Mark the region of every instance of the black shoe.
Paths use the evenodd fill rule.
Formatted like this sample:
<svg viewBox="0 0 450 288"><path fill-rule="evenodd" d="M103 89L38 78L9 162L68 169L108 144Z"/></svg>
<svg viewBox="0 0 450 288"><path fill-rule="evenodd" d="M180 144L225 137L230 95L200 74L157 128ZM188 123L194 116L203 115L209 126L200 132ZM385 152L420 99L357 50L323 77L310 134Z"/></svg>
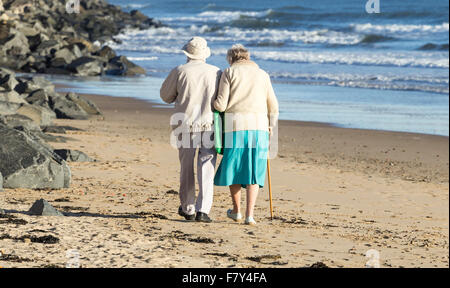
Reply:
<svg viewBox="0 0 450 288"><path fill-rule="evenodd" d="M190 215L186 213L183 211L181 205L178 210L178 214L181 216L183 216L186 220L191 221L195 220L195 214Z"/></svg>
<svg viewBox="0 0 450 288"><path fill-rule="evenodd" d="M195 221L200 222L210 223L213 221L209 218L208 214L200 212L197 212L197 214L195 218Z"/></svg>

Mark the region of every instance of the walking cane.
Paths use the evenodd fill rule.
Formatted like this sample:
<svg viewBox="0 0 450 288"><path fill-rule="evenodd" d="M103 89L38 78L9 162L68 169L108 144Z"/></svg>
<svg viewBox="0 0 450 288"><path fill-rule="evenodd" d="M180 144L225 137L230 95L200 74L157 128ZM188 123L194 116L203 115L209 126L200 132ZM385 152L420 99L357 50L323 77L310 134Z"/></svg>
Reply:
<svg viewBox="0 0 450 288"><path fill-rule="evenodd" d="M273 220L273 213L272 196L271 182L270 167L270 161L268 156L267 163L268 178L269 192L270 210L271 220Z"/></svg>

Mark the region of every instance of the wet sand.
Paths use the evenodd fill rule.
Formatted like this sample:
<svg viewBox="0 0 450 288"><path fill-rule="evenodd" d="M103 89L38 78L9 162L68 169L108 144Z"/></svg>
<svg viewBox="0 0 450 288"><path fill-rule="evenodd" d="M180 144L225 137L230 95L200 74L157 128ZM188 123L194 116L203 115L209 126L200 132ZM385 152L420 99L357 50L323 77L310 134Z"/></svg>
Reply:
<svg viewBox="0 0 450 288"><path fill-rule="evenodd" d="M281 121L279 157L271 161L275 219L269 220L268 186L261 190L256 207L257 227L251 227L229 221L224 213L232 205L227 188L217 187L211 216L215 222L208 224L187 222L177 215L179 165L176 151L169 144L170 129L168 125L171 109L153 107L151 103L133 99L88 95L100 108L105 116L86 121L56 120L57 124L77 127L85 131L68 131L66 136L75 139L66 143L51 143L55 147L81 150L99 161L88 163L70 163L72 171L72 185L70 189L54 190L3 189L0 206L16 218L0 218L0 242L3 255L0 267L65 267L67 250L76 249L80 254L80 262L83 267L308 267L320 261L330 267L365 267L365 252L371 248L380 251L380 267L449 267L449 232L448 137L416 134L339 128L324 124L288 121ZM66 213L66 217L35 217L24 214L36 199L44 198L61 211Z"/></svg>

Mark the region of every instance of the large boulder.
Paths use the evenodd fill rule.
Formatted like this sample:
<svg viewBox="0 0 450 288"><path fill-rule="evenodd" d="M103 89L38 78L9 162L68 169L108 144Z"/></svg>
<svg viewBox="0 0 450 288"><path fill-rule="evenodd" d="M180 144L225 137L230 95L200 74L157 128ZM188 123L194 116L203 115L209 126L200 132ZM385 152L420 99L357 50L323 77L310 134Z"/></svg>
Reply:
<svg viewBox="0 0 450 288"><path fill-rule="evenodd" d="M108 65L107 75L112 75L131 76L140 75L144 75L146 74L146 70L130 61L124 56L119 56L111 59Z"/></svg>
<svg viewBox="0 0 450 288"><path fill-rule="evenodd" d="M26 133L13 129L9 128L0 124L0 154L0 172L3 176L3 184L5 188L53 189L69 188L71 175L70 169L65 161L48 149L32 139Z"/></svg>
<svg viewBox="0 0 450 288"><path fill-rule="evenodd" d="M17 79L19 83L15 88L14 90L19 93L22 94L29 94L34 92L35 91L39 90L43 90L47 93L54 93L55 91L55 85L51 82L41 76L35 76L33 77L18 77Z"/></svg>
<svg viewBox="0 0 450 288"><path fill-rule="evenodd" d="M53 61L56 61L56 59L61 59L58 61L60 61L65 64L69 64L74 60L77 58L71 50L68 49L70 48L63 48L55 53L54 58L55 56L55 60Z"/></svg>
<svg viewBox="0 0 450 288"><path fill-rule="evenodd" d="M31 92L37 89L42 89L47 92L54 92L55 88L55 86L53 83L41 76L35 76L33 77L32 77L30 82L29 83L29 89L31 89L33 90L29 92Z"/></svg>
<svg viewBox="0 0 450 288"><path fill-rule="evenodd" d="M99 57L107 59L108 61L116 57L117 56L114 50L108 46L104 46L95 54L99 56Z"/></svg>
<svg viewBox="0 0 450 288"><path fill-rule="evenodd" d="M27 127L23 126L17 126L13 128L24 133L31 139L48 149L49 151L53 151L54 150L52 146L46 143L48 142L52 142L65 143L67 138L60 136L55 136L44 133L42 131L38 130L29 130Z"/></svg>
<svg viewBox="0 0 450 288"><path fill-rule="evenodd" d="M29 48L29 45L27 37L22 33L21 32L11 28L10 33L13 34L6 39L2 41L0 48L3 52L4 55L13 56L13 57L21 55L26 55L26 54L31 52Z"/></svg>
<svg viewBox="0 0 450 288"><path fill-rule="evenodd" d="M39 89L29 94L27 98L25 99L29 104L42 106L47 107L49 107L49 98L47 94L44 89Z"/></svg>
<svg viewBox="0 0 450 288"><path fill-rule="evenodd" d="M0 101L4 101L5 102L21 104L27 102L15 91L0 91Z"/></svg>
<svg viewBox="0 0 450 288"><path fill-rule="evenodd" d="M22 104L19 109L17 109L16 113L22 115L26 116L32 119L37 125L42 126L47 126L52 125L53 121L56 117L56 116L55 112L54 112L48 108L40 106L27 104Z"/></svg>
<svg viewBox="0 0 450 288"><path fill-rule="evenodd" d="M75 93L69 93L66 95L66 99L70 100L77 104L78 105L86 112L90 115L101 115L101 113L99 109L96 105L96 104L91 101L90 100Z"/></svg>
<svg viewBox="0 0 450 288"><path fill-rule="evenodd" d="M18 82L15 77L15 73L13 71L3 68L0 67L0 92L1 90L10 91L14 89L14 88L18 83Z"/></svg>
<svg viewBox="0 0 450 288"><path fill-rule="evenodd" d="M40 131L40 127L30 118L26 116L18 114L14 114L10 115L0 116L0 124L3 124L11 128L22 127L24 127L29 130L36 131Z"/></svg>
<svg viewBox="0 0 450 288"><path fill-rule="evenodd" d="M18 103L14 103L0 100L0 115L8 115L15 114L20 107L22 105Z"/></svg>
<svg viewBox="0 0 450 288"><path fill-rule="evenodd" d="M56 40L45 40L47 41L43 41L36 47L36 51L38 55L43 56L48 56L53 54L61 48L61 43L60 43Z"/></svg>
<svg viewBox="0 0 450 288"><path fill-rule="evenodd" d="M71 62L67 67L71 72L76 74L80 76L97 76L102 74L103 72L103 65L101 62L94 58L90 57L81 57Z"/></svg>
<svg viewBox="0 0 450 288"><path fill-rule="evenodd" d="M72 100L67 96L68 95L64 96L51 97L50 101L50 105L53 110L56 114L57 118L64 119L69 119L84 120L88 119L89 115L85 110ZM44 126L49 126L47 125L41 125Z"/></svg>

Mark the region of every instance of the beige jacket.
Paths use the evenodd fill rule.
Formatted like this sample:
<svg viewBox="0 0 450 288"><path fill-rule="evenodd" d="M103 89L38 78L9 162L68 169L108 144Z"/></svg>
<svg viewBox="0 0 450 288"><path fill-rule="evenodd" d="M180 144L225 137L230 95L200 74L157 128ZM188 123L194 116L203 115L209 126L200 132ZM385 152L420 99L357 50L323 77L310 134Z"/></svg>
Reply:
<svg viewBox="0 0 450 288"><path fill-rule="evenodd" d="M214 108L221 112L225 112L225 132L248 130L268 130L269 127L274 127L278 120L279 109L277 100L271 83L270 76L252 61L237 61L223 72L220 82L218 95L214 103ZM233 121L232 125L230 121Z"/></svg>
<svg viewBox="0 0 450 288"><path fill-rule="evenodd" d="M175 113L170 121L173 128L180 127L180 121L183 132L190 132L213 131L213 102L216 97L221 73L219 68L209 64L202 60L190 60L185 64L177 67L171 71L169 75L165 80L160 90L160 97L167 103L175 103Z"/></svg>

